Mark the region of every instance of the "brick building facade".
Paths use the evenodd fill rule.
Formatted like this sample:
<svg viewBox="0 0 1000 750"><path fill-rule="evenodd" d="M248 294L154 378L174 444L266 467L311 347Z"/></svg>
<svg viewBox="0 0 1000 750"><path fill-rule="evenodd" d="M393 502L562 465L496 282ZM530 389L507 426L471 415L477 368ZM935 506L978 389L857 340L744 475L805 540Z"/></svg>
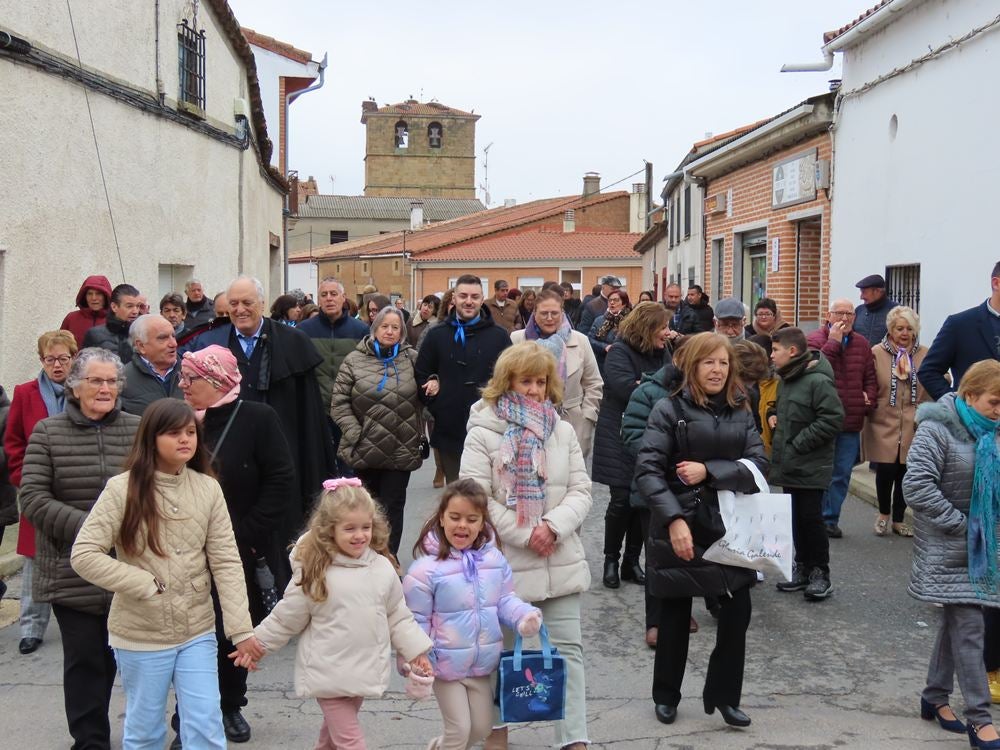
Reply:
<svg viewBox="0 0 1000 750"><path fill-rule="evenodd" d="M689 165L685 173L704 187L706 290L714 300L735 295L751 308L763 296L774 299L784 319L809 331L820 325L829 299L830 221L829 179L830 175L832 95L816 96L747 132Z"/></svg>

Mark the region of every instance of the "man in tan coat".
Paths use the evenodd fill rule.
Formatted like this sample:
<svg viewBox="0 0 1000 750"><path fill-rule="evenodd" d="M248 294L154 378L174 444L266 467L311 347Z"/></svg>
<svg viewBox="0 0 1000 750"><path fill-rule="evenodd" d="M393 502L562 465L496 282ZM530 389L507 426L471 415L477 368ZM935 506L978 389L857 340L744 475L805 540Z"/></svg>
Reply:
<svg viewBox="0 0 1000 750"><path fill-rule="evenodd" d="M508 334L514 330L517 324L518 310L518 305L507 299L509 290L508 281L500 279L494 282L495 297L487 299L485 303L495 323L506 330Z"/></svg>

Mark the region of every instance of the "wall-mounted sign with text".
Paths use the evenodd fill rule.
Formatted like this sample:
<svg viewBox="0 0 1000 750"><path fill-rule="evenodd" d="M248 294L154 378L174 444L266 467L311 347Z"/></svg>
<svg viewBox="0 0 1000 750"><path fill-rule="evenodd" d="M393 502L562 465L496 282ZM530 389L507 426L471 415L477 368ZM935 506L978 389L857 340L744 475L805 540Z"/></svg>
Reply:
<svg viewBox="0 0 1000 750"><path fill-rule="evenodd" d="M812 149L806 152L800 153L780 162L772 168L772 208L779 208L795 204L811 201L816 198L816 171L817 149Z"/></svg>

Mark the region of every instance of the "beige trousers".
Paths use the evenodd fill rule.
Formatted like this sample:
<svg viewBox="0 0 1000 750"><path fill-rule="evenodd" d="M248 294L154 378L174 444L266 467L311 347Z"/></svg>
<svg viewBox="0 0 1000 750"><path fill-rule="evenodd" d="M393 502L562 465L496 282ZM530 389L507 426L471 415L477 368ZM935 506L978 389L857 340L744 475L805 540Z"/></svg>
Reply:
<svg viewBox="0 0 1000 750"><path fill-rule="evenodd" d="M493 718L493 693L489 677L470 677L460 680L452 681L434 680L433 689L442 715L444 726L444 735L439 738L435 747L441 750L467 750L490 734Z"/></svg>

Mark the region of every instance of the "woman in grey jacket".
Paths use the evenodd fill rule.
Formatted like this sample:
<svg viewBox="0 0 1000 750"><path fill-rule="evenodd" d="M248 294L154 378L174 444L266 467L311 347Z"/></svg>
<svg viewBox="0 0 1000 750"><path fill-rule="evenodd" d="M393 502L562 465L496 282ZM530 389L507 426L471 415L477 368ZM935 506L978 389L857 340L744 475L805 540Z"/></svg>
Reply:
<svg viewBox="0 0 1000 750"><path fill-rule="evenodd" d="M976 363L964 375L957 394L946 394L939 402L920 405L917 412L918 427L908 455L908 469L903 479L903 491L916 519L914 554L909 592L918 599L943 605L940 629L931 656L927 682L921 697L921 718L936 719L944 730L968 734L972 747L1000 749L1000 739L989 712L990 696L983 656L984 634L983 607L1000 608L997 525L1000 516L1000 362L988 360ZM967 728L955 715L948 703L955 675L964 698Z"/></svg>
<svg viewBox="0 0 1000 750"><path fill-rule="evenodd" d="M397 554L401 539L406 492L411 472L422 465L421 444L423 428L414 369L415 353L405 339L405 322L399 310L393 307L385 307L376 313L370 332L344 360L333 386L331 416L342 432L338 458L353 468L366 487L384 508L390 524L389 547L393 555Z"/></svg>

